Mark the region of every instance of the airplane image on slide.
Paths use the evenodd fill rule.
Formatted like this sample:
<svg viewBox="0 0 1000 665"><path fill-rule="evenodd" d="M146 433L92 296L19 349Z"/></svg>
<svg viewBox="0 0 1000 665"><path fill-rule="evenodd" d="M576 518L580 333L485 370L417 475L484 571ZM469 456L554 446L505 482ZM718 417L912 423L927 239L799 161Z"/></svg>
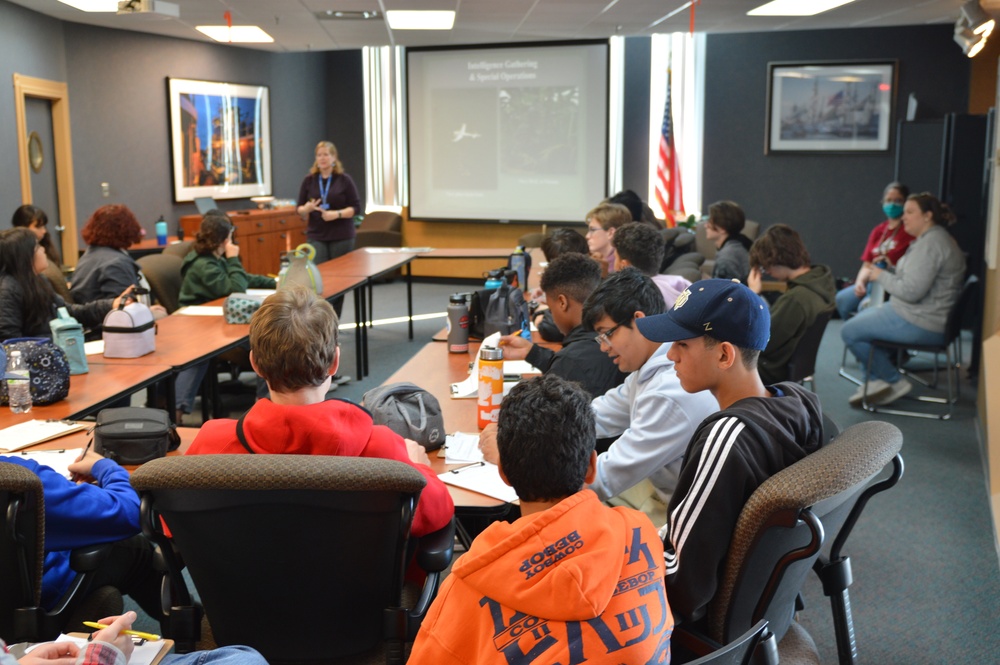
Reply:
<svg viewBox="0 0 1000 665"><path fill-rule="evenodd" d="M475 139L480 137L480 134L476 133L471 133L466 131L467 123L463 123L460 129L453 131L454 138L452 142L456 143L460 141L465 138Z"/></svg>

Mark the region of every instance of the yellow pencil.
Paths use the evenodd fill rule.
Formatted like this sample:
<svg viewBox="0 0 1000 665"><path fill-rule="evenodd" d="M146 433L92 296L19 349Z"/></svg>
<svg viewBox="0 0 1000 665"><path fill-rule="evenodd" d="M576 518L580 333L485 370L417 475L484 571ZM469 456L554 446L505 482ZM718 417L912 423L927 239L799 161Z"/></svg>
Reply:
<svg viewBox="0 0 1000 665"><path fill-rule="evenodd" d="M160 640L162 636L128 629L120 631L123 634L135 636L146 640L155 641ZM81 623L86 626L97 629L104 629L110 626L96 622L85 621Z"/></svg>

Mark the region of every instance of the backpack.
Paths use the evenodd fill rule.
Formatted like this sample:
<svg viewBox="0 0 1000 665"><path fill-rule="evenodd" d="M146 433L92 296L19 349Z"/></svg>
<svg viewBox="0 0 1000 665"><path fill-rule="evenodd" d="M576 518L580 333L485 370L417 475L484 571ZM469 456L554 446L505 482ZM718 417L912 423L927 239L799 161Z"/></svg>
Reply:
<svg viewBox="0 0 1000 665"><path fill-rule="evenodd" d="M363 395L362 405L371 412L375 425L385 425L400 436L414 440L428 450L435 450L444 444L446 436L440 403L432 394L411 383L399 382L378 387L368 391Z"/></svg>
<svg viewBox="0 0 1000 665"><path fill-rule="evenodd" d="M485 338L498 331L503 335L507 335L521 328L529 319L528 305L520 288L509 286L504 277L501 281L501 286L491 294L484 310L484 321L483 330Z"/></svg>
<svg viewBox="0 0 1000 665"><path fill-rule="evenodd" d="M30 389L33 405L45 405L54 403L66 398L69 390L70 365L65 353L48 338L13 338L3 342L0 352L0 366L6 369L7 355L14 350L19 350L29 370L30 380ZM7 381L0 381L0 404L8 405Z"/></svg>

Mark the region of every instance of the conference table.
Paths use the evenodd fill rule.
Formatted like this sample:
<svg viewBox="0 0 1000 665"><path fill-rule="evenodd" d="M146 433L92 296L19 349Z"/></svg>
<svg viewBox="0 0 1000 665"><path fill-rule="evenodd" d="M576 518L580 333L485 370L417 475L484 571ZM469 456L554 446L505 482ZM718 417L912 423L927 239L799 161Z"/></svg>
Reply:
<svg viewBox="0 0 1000 665"><path fill-rule="evenodd" d="M36 405L28 413L14 414L5 406L0 406L0 429L32 419L49 420L80 419L91 415L131 394L170 377L174 368L164 363L152 363L140 365L91 365L89 373L71 376L68 398L49 405Z"/></svg>

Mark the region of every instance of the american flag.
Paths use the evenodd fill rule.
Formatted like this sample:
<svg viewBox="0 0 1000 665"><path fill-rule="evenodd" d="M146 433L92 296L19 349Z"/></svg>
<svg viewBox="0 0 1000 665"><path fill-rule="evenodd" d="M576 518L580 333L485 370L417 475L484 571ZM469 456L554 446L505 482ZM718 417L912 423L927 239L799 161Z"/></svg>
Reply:
<svg viewBox="0 0 1000 665"><path fill-rule="evenodd" d="M659 146L659 153L657 165L655 195L660 208L664 215L668 227L676 226L675 215L681 213L684 209L679 163L674 148L671 114L671 96L670 73L668 68L666 100Z"/></svg>

